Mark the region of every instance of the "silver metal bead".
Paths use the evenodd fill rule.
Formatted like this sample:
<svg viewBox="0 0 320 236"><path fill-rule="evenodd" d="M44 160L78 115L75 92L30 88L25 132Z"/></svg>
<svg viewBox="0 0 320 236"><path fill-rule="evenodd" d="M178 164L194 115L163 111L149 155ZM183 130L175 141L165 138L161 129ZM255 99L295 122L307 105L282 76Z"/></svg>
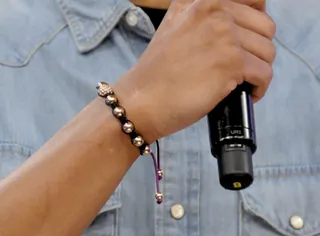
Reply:
<svg viewBox="0 0 320 236"><path fill-rule="evenodd" d="M110 94L113 94L113 91L111 87L108 83L104 82L99 82L97 86L98 91L98 95L102 97L105 97Z"/></svg>
<svg viewBox="0 0 320 236"><path fill-rule="evenodd" d="M160 181L163 177L163 170L161 169L158 170L158 175Z"/></svg>
<svg viewBox="0 0 320 236"><path fill-rule="evenodd" d="M114 107L113 113L115 117L119 118L124 116L125 115L125 111L124 108L120 107L116 107L115 109Z"/></svg>
<svg viewBox="0 0 320 236"><path fill-rule="evenodd" d="M118 101L117 97L114 95L108 95L106 98L106 103L107 105L111 105L117 103Z"/></svg>
<svg viewBox="0 0 320 236"><path fill-rule="evenodd" d="M146 145L143 151L142 150L142 155L149 155L151 151L151 149L149 145Z"/></svg>
<svg viewBox="0 0 320 236"><path fill-rule="evenodd" d="M138 136L134 138L132 142L133 142L133 146L134 145L137 147L139 147L143 145L144 141L142 137L140 136Z"/></svg>
<svg viewBox="0 0 320 236"><path fill-rule="evenodd" d="M127 134L131 133L134 129L134 126L132 122L128 121L122 126L122 130Z"/></svg>
<svg viewBox="0 0 320 236"><path fill-rule="evenodd" d="M162 203L163 199L163 194L160 192L159 192L155 194L155 197L157 201L157 203L160 203L158 204Z"/></svg>

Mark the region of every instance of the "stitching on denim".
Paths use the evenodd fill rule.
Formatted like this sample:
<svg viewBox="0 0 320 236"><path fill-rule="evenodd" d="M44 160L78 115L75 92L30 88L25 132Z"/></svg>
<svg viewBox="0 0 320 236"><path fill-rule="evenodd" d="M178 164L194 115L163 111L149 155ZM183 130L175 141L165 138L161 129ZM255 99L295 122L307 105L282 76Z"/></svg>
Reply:
<svg viewBox="0 0 320 236"><path fill-rule="evenodd" d="M274 171L278 170L279 172L287 170L287 172L285 173L267 173L259 174L259 173L254 177L262 179L271 178L281 178L293 176L309 176L316 175L320 174L320 165L316 164L314 165L303 165L297 166L277 167L270 167L256 168L257 171L262 170L260 171L267 170Z"/></svg>
<svg viewBox="0 0 320 236"><path fill-rule="evenodd" d="M80 24L81 26L80 21L78 17L69 12L67 5L62 0L58 0L58 4L60 7L61 11L64 16L65 19L71 27L70 28L72 29L70 29L76 39L81 40L79 41L83 40L83 38L81 38L86 36L81 34ZM86 38L84 39L86 40L88 39Z"/></svg>
<svg viewBox="0 0 320 236"><path fill-rule="evenodd" d="M251 198L243 191L241 191L242 199L243 203L244 201L245 210L250 213L257 217L258 217L268 224L270 227L277 231L281 233L285 236L291 236L291 233L289 229L287 233L287 231L282 229L271 222L268 217L265 216L262 212L257 209L255 209L253 204L248 203L247 198ZM317 230L312 229L316 232L312 232L304 236L314 236L319 234L320 230L320 229L315 229Z"/></svg>
<svg viewBox="0 0 320 236"><path fill-rule="evenodd" d="M82 43L83 44L78 46L81 51L86 51L97 46L102 42L104 38L108 36L111 31L112 30L123 15L130 7L123 7L123 6L120 1L112 10L112 14L107 21L107 19L103 20L102 18L99 23L101 23L100 30L97 30L95 34L92 37L90 41Z"/></svg>
<svg viewBox="0 0 320 236"><path fill-rule="evenodd" d="M241 195L240 194L240 199L238 203L239 204L238 211L238 236L243 236L243 222L244 224L243 219L243 203L241 199Z"/></svg>
<svg viewBox="0 0 320 236"><path fill-rule="evenodd" d="M116 221L114 225L114 235L117 236L119 235L119 231L120 221L119 223L120 217L120 211L118 207L115 211L116 216L114 217L116 218L115 221Z"/></svg>
<svg viewBox="0 0 320 236"><path fill-rule="evenodd" d="M64 24L58 26L56 30L47 38L41 41L34 47L33 47L27 55L26 59L21 63L12 63L8 61L4 61L0 60L0 64L7 66L14 67L22 67L28 64L32 57L42 46L51 42L59 32L61 32L67 25L66 23L62 23Z"/></svg>
<svg viewBox="0 0 320 236"><path fill-rule="evenodd" d="M268 170L272 171L273 170L284 171L287 173L281 174L262 174L255 179L279 178L281 177L284 178L289 178L292 176L307 176L318 175L320 172L320 165L304 165L302 166L277 167L270 167L256 168L259 170ZM248 212L261 219L269 225L270 227L286 236L290 236L292 232L288 228L288 230L283 229L275 223L278 221L274 221L265 215L263 211L258 209L256 204L248 202L248 200L253 198L245 191L241 191L242 200L244 204L244 209ZM314 227L309 229L309 233L304 236L310 236L319 235L320 229Z"/></svg>
<svg viewBox="0 0 320 236"><path fill-rule="evenodd" d="M24 157L29 158L35 151L35 149L31 147L25 145L17 144L19 143L7 142L0 142L0 156L1 154L1 153L8 152L19 154L22 154Z"/></svg>
<svg viewBox="0 0 320 236"><path fill-rule="evenodd" d="M198 220L197 224L198 228L197 236L201 235L201 230L199 226L200 226L200 208L201 190L201 158L202 152L200 151L198 151L198 171L199 169L198 178L199 181L198 186L198 197L197 201L198 207ZM199 131L199 126L195 125L195 127L197 135L198 142L199 148L201 144L201 141Z"/></svg>
<svg viewBox="0 0 320 236"><path fill-rule="evenodd" d="M282 46L286 49L292 54L296 57L307 66L310 70L316 77L319 82L320 82L320 76L316 71L314 66L305 58L300 54L294 50L283 41L285 40L283 40L277 36L276 35L275 39L278 43L279 42L281 46Z"/></svg>
<svg viewBox="0 0 320 236"><path fill-rule="evenodd" d="M262 179L271 178L284 178L294 176L310 176L319 175L320 173L320 171L317 171L310 173L311 172L307 173L303 173L299 172L287 174L265 174L262 176L258 176L256 177Z"/></svg>
<svg viewBox="0 0 320 236"><path fill-rule="evenodd" d="M262 214L250 204L247 202L247 198L249 198L245 192L243 191L241 191L242 196L243 194L242 200L244 204L245 207L246 205L245 210L247 211L255 216L259 217L260 218L264 221L272 228L277 231L281 233L285 236L291 236L287 232L283 230L279 227L271 222L264 214Z"/></svg>
<svg viewBox="0 0 320 236"><path fill-rule="evenodd" d="M111 10L112 13L109 17L109 13L105 13L104 17L96 24L98 28L92 36L84 35L81 29L81 24L80 20L76 16L69 12L66 5L61 1L57 1L59 2L64 16L70 26L71 31L73 35L76 40L76 44L78 48L81 52L85 52L99 45L104 38L108 35L115 26L122 16L130 7L130 5L127 5L127 2L120 2L113 6ZM123 4L126 3L126 5Z"/></svg>

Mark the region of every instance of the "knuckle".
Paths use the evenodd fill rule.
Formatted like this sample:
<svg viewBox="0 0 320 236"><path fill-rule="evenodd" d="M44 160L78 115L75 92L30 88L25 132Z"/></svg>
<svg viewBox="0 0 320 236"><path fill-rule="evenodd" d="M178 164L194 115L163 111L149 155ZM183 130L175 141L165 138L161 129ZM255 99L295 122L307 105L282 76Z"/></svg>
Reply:
<svg viewBox="0 0 320 236"><path fill-rule="evenodd" d="M219 48L223 47L225 49L229 51L229 46L232 46L236 44L237 40L237 39L231 25L229 20L225 14L223 13L219 13L213 18L215 19L209 18L205 19L199 26L198 37L206 46L211 46L211 50L220 50Z"/></svg>
<svg viewBox="0 0 320 236"><path fill-rule="evenodd" d="M267 49L265 55L266 53L267 62L269 63L273 63L275 59L276 55L276 48L274 44L271 40L268 40L268 43L265 48Z"/></svg>
<svg viewBox="0 0 320 236"><path fill-rule="evenodd" d="M195 1L192 6L195 13L200 15L205 16L215 11L218 11L222 9L222 6L220 0L197 0L199 1Z"/></svg>
<svg viewBox="0 0 320 236"><path fill-rule="evenodd" d="M232 60L238 63L238 64L242 64L243 60L244 62L244 57L243 52L239 45L233 45L235 46L231 47L231 56Z"/></svg>
<svg viewBox="0 0 320 236"><path fill-rule="evenodd" d="M205 7L207 7L207 8L209 11L210 12L222 9L222 5L221 0L202 0Z"/></svg>
<svg viewBox="0 0 320 236"><path fill-rule="evenodd" d="M223 11L221 11L211 18L211 22L210 23L214 29L213 33L216 35L217 35L217 31L221 37L227 35L230 37L232 37L235 33L235 26L232 18L230 15Z"/></svg>
<svg viewBox="0 0 320 236"><path fill-rule="evenodd" d="M269 16L268 17L267 23L265 27L266 27L265 30L266 28L267 37L272 38L275 36L276 30L276 25L273 19Z"/></svg>

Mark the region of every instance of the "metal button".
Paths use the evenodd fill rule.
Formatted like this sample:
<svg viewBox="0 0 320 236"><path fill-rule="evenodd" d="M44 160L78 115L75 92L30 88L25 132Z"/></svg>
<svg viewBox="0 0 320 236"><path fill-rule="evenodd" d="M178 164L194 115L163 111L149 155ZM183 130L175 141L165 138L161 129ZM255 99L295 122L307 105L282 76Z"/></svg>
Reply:
<svg viewBox="0 0 320 236"><path fill-rule="evenodd" d="M299 216L295 215L290 218L290 223L293 228L298 230L302 228L303 228L304 224L303 219Z"/></svg>
<svg viewBox="0 0 320 236"><path fill-rule="evenodd" d="M128 12L126 15L126 20L127 24L133 27L137 25L138 21L138 16L133 12Z"/></svg>
<svg viewBox="0 0 320 236"><path fill-rule="evenodd" d="M182 218L183 218L183 217L185 213L183 206L180 204L176 204L172 206L171 209L171 214L174 219L178 220Z"/></svg>

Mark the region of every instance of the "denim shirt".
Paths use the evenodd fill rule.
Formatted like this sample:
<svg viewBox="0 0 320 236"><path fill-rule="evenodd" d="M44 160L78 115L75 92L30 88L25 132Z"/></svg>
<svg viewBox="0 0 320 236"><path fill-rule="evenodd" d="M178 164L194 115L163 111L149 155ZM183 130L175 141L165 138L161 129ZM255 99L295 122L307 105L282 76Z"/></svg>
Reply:
<svg viewBox="0 0 320 236"><path fill-rule="evenodd" d="M276 45L277 55L274 67L274 79L265 97L255 107L258 150L254 157L255 181L251 187L241 192L226 191L219 185L216 160L210 154L207 123L205 118L193 125L175 134L160 140L162 161L164 173L161 189L164 194L164 204L156 205L154 197L154 174L150 157L142 157L135 163L111 197L85 232L85 236L274 236L311 236L320 235L320 205L318 200L320 195L320 75L320 0L268 0L268 11L277 23ZM0 176L1 179L24 162L65 124L70 120L96 96L95 85L101 80L113 82L132 67L145 49L155 30L149 18L142 10L126 0L16 0L12 1L0 1Z"/></svg>

